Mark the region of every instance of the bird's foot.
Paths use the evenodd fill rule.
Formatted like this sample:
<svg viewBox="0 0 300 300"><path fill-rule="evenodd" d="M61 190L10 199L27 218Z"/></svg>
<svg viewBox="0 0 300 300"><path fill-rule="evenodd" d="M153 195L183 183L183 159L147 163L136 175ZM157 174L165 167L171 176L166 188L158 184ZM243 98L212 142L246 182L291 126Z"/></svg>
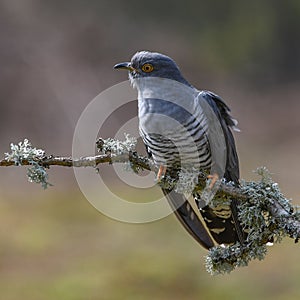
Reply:
<svg viewBox="0 0 300 300"><path fill-rule="evenodd" d="M212 180L211 181L209 184L208 188L212 190L216 183L219 179L219 175L216 173L210 175L208 175L207 178Z"/></svg>
<svg viewBox="0 0 300 300"><path fill-rule="evenodd" d="M219 183L220 183L218 174L214 173L206 177L209 179L206 184L206 185L201 194L201 198L204 202L207 205L211 205L215 195L219 187Z"/></svg>
<svg viewBox="0 0 300 300"><path fill-rule="evenodd" d="M159 168L158 172L156 176L156 181L157 183L161 182L161 181L164 177L166 173L167 167L163 165L160 165Z"/></svg>

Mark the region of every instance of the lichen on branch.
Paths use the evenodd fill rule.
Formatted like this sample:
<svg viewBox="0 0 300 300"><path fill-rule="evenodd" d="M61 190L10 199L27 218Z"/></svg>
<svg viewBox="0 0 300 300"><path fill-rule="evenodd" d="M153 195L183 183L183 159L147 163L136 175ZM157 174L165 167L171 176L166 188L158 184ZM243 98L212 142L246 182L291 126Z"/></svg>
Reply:
<svg viewBox="0 0 300 300"><path fill-rule="evenodd" d="M297 243L300 235L300 214L297 207L293 207L290 201L284 197L279 188L279 185L273 181L269 172L265 167L256 169L256 173L262 178L256 182L248 182L242 181L239 190L242 197L235 195L239 201L239 219L242 226L248 233L246 241L241 246L240 242L230 246L219 246L212 248L207 256L206 261L207 271L213 275L228 273L240 266L247 266L250 261L254 259L263 260L267 252L267 245L280 242L285 237L293 238Z"/></svg>
<svg viewBox="0 0 300 300"><path fill-rule="evenodd" d="M267 243L279 243L284 237L289 237L298 242L300 235L300 214L297 207L293 206L290 201L281 192L278 184L274 182L266 168L259 168L256 172L261 178L257 181L241 181L239 188L221 179L217 185L216 197L209 200L209 205L218 205L217 201L223 201L227 203L234 199L238 201L239 217L241 224L248 233L247 239L243 244L237 243L233 245L221 245L211 248L206 258L206 266L209 273L214 275L228 273L238 267L245 266L253 259L263 259L267 252ZM46 155L44 150L35 148L27 139L17 144L10 144L11 152L5 154L4 159L0 160L0 167L28 165L27 174L29 181L41 184L44 189L51 185L48 180L47 170L52 166L75 167L91 167L96 168L100 164L107 163L112 164L116 162L126 164L136 173L142 170L157 171L157 167L151 159L139 155L136 151L136 139L125 134L125 140L121 141L113 139L99 139L96 144L99 152L97 155L77 158ZM207 185L207 178L205 173L200 173L196 177L195 172L182 169L173 176L169 173L160 184L164 184L164 188L176 188L177 192L188 193L203 191Z"/></svg>
<svg viewBox="0 0 300 300"><path fill-rule="evenodd" d="M10 146L11 152L5 154L5 161L9 162L13 162L17 166L22 165L24 161L28 162L29 167L27 169L27 175L29 182L37 183L41 184L44 189L51 185L48 180L48 175L45 167L39 164L39 161L45 157L45 150L34 148L31 143L27 139L23 139L25 140L16 144L11 143Z"/></svg>

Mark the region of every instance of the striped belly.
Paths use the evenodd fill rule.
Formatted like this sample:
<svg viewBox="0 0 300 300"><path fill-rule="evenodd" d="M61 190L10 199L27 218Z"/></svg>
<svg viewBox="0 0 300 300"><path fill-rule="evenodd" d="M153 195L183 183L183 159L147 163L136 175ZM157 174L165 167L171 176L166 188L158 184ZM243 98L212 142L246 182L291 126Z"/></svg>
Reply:
<svg viewBox="0 0 300 300"><path fill-rule="evenodd" d="M170 166L175 165L188 166L192 165L193 167L207 169L211 166L211 154L207 132L207 123L205 117L198 112L197 116L191 115L185 120L180 122L179 126L174 127L171 131L166 125L166 130L163 130L163 124L160 124L161 127L158 133L152 132L146 132L146 128L140 127L140 132L143 140L157 165L161 165Z"/></svg>

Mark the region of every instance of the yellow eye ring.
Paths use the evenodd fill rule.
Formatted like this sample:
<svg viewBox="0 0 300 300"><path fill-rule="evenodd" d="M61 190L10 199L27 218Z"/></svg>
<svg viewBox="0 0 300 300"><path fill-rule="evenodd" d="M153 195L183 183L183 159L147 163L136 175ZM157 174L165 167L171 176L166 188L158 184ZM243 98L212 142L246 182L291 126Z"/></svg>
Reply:
<svg viewBox="0 0 300 300"><path fill-rule="evenodd" d="M143 65L141 69L143 70L141 71L148 73L152 72L154 68L151 64L147 63Z"/></svg>

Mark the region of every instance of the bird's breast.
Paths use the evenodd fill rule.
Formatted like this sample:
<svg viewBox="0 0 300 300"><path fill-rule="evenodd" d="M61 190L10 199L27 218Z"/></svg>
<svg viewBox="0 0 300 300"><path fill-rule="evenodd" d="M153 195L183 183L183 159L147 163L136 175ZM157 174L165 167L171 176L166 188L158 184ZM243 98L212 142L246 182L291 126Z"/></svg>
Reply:
<svg viewBox="0 0 300 300"><path fill-rule="evenodd" d="M166 100L149 98L139 99L139 123L141 135L145 143L152 154L157 164L168 164L179 163L192 164L205 167L210 164L209 146L207 136L208 129L206 119L200 106L190 111L175 103Z"/></svg>
<svg viewBox="0 0 300 300"><path fill-rule="evenodd" d="M188 86L175 81L163 78L141 78L134 83L138 90L139 120L140 133L148 149L152 154L154 161L158 164L172 164L177 162L206 167L211 164L210 151L207 134L208 132L207 120L198 99L199 91Z"/></svg>

